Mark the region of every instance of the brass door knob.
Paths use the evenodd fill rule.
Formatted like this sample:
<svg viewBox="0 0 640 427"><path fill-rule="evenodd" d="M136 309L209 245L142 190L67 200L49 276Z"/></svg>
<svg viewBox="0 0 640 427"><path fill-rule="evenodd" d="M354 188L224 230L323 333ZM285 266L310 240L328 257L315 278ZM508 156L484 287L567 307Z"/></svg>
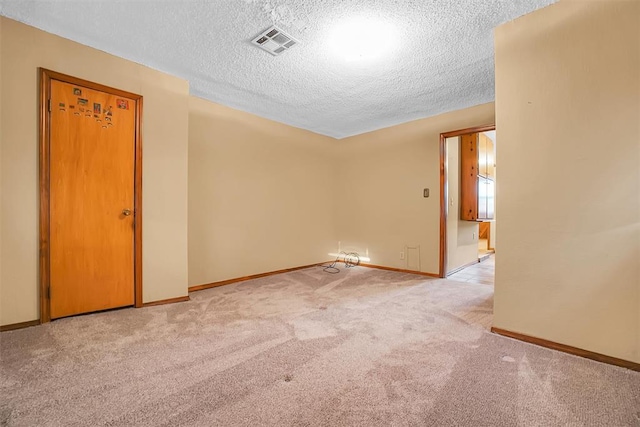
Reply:
<svg viewBox="0 0 640 427"><path fill-rule="evenodd" d="M122 214L125 216L130 216L132 213L133 212L129 209L123 209Z"/></svg>

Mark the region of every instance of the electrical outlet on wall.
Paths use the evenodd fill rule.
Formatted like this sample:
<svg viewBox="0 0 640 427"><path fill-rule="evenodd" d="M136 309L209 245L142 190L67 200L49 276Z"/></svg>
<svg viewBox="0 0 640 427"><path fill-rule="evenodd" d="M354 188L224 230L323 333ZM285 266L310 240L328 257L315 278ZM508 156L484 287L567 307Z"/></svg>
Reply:
<svg viewBox="0 0 640 427"><path fill-rule="evenodd" d="M403 260L405 259L405 252L401 251L400 254L400 259Z"/></svg>
<svg viewBox="0 0 640 427"><path fill-rule="evenodd" d="M476 239L476 235L475 231L472 235L472 240L475 240Z"/></svg>

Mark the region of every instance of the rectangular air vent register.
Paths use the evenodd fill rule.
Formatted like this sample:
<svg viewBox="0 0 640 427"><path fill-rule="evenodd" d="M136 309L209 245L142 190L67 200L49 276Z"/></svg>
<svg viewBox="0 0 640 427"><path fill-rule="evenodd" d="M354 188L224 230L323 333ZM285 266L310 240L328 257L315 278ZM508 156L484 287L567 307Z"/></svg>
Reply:
<svg viewBox="0 0 640 427"><path fill-rule="evenodd" d="M277 27L273 26L264 31L252 40L252 43L264 50L275 56L277 56L289 49L298 43L298 40L297 40Z"/></svg>

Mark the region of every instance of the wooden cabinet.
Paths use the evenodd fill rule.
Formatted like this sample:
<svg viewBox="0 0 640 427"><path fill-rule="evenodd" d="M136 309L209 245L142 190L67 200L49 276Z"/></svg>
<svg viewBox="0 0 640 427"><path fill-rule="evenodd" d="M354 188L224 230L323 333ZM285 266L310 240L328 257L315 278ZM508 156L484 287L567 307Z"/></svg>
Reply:
<svg viewBox="0 0 640 427"><path fill-rule="evenodd" d="M460 219L471 221L493 220L495 207L495 169L494 144L492 140L481 133L462 135L460 150L461 155L460 176L461 205Z"/></svg>

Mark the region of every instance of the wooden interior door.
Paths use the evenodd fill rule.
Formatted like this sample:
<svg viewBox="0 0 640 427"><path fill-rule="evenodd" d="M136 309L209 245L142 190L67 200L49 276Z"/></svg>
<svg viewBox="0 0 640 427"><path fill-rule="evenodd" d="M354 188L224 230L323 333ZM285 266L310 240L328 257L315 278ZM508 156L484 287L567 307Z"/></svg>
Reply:
<svg viewBox="0 0 640 427"><path fill-rule="evenodd" d="M135 288L134 275L134 196L136 154L136 100L86 87L52 79L50 83L49 188L49 254L50 318L56 318L113 308L133 305Z"/></svg>

